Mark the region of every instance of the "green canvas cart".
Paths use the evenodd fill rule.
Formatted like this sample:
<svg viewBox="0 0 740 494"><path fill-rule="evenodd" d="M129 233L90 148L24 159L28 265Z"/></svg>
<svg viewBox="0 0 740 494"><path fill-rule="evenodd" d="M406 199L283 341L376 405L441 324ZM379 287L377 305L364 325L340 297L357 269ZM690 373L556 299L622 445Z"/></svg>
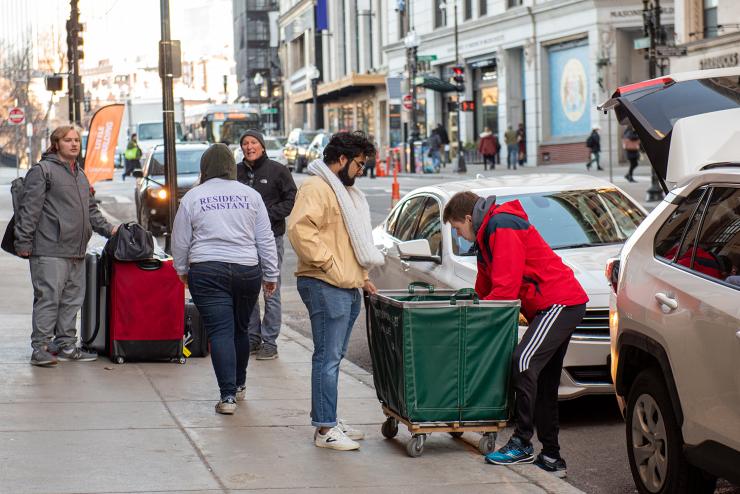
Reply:
<svg viewBox="0 0 740 494"><path fill-rule="evenodd" d="M511 378L511 357L517 341L519 301L480 301L472 289L455 290L435 290L433 286L420 283L412 283L407 290L380 291L366 298L368 340L373 367L373 377L377 395L387 419L382 428L383 435L390 439L397 434L399 421L407 426L412 436L407 446L408 455L415 457L421 455L427 435L433 432L448 432L457 438L468 430L483 433L479 448L484 454L495 449L496 434L509 418L512 403Z"/></svg>

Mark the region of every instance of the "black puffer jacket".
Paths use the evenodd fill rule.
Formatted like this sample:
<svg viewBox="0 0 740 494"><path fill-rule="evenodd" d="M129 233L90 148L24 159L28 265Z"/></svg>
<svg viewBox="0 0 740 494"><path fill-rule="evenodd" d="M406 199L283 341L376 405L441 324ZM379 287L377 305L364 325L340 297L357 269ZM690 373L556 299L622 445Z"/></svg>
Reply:
<svg viewBox="0 0 740 494"><path fill-rule="evenodd" d="M237 180L253 188L260 193L267 209L274 236L281 236L285 234L286 227L285 218L290 215L294 205L297 188L288 168L281 164L268 158L265 154L250 165L244 160L237 165Z"/></svg>

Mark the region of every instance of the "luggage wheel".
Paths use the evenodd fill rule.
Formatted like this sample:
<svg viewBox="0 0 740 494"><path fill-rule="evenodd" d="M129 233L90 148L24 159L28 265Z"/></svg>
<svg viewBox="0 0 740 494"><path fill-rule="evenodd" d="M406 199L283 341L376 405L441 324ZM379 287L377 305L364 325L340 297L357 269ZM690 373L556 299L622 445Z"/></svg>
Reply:
<svg viewBox="0 0 740 494"><path fill-rule="evenodd" d="M406 448L407 454L411 457L418 457L422 455L426 438L426 434L415 434L407 443Z"/></svg>
<svg viewBox="0 0 740 494"><path fill-rule="evenodd" d="M483 433L478 446L480 452L485 455L494 451L495 449L495 444L497 436L496 432Z"/></svg>
<svg viewBox="0 0 740 494"><path fill-rule="evenodd" d="M186 362L186 358L184 357L180 357L178 360L179 364L185 364Z"/></svg>
<svg viewBox="0 0 740 494"><path fill-rule="evenodd" d="M121 356L119 356L115 358L115 363L120 365L124 363L124 358Z"/></svg>

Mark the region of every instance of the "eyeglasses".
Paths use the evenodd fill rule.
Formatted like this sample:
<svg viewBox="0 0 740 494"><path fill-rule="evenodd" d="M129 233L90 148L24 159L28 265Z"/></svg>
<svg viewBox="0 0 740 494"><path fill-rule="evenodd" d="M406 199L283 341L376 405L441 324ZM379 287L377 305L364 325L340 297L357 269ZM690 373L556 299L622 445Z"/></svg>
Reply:
<svg viewBox="0 0 740 494"><path fill-rule="evenodd" d="M359 171L361 172L365 170L366 164L365 162L360 162L356 160L351 160L359 167Z"/></svg>

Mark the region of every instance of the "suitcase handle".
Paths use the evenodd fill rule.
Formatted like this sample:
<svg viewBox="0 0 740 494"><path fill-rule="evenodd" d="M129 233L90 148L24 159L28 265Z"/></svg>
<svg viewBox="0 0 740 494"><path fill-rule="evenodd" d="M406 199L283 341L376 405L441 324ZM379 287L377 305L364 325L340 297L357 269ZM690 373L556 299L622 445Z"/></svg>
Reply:
<svg viewBox="0 0 740 494"><path fill-rule="evenodd" d="M415 293L415 288L421 288L427 290L428 293L434 293L435 289L434 285L424 282L417 281L409 283L408 288L408 292L411 294Z"/></svg>
<svg viewBox="0 0 740 494"><path fill-rule="evenodd" d="M468 299L472 300L475 305L479 305L480 301L479 297L473 288L464 288L459 290L454 294L450 298L450 305L456 305L458 300Z"/></svg>
<svg viewBox="0 0 740 494"><path fill-rule="evenodd" d="M152 271L160 269L162 265L162 261L158 259L146 259L148 260L137 261L138 268L147 271Z"/></svg>

